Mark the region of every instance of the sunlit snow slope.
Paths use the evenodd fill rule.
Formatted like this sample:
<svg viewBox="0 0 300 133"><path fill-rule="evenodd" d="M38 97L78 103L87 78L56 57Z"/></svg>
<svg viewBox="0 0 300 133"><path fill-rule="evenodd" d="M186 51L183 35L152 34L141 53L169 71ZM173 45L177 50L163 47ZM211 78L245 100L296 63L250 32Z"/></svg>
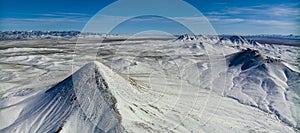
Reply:
<svg viewBox="0 0 300 133"><path fill-rule="evenodd" d="M14 105L9 105L13 108L25 107L17 114L9 114L14 112L6 111L6 108L2 109L1 113L7 113L1 115L3 120L12 115L18 115L17 119L6 127L0 130L2 132L57 132L61 130L68 130L67 132L73 131L80 132L122 132L123 128L120 123L121 123L120 115L116 107L116 100L111 94L107 83L100 74L98 68L95 63L91 63L84 66L74 74L47 90ZM70 128L68 121L74 117L77 119L73 121L72 120Z"/></svg>
<svg viewBox="0 0 300 133"><path fill-rule="evenodd" d="M283 64L281 60L265 56L261 54L256 50L247 49L232 55L228 56L229 67L228 72L228 80L232 81L226 85L230 85L226 92L226 96L231 97L235 99L244 104L256 107L266 112L274 113L284 122L294 127L299 127L299 121L300 115L298 111L292 111L300 109L297 100L299 100L296 92L299 90L299 86L295 85L300 81L299 74L295 72Z"/></svg>

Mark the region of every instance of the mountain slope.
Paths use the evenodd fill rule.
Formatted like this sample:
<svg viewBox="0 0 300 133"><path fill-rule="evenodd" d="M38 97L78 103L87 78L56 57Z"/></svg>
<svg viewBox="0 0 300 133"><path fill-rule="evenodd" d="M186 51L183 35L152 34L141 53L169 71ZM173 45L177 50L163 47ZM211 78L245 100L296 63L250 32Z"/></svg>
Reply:
<svg viewBox="0 0 300 133"><path fill-rule="evenodd" d="M244 104L256 107L266 112L273 113L277 115L279 119L291 126L295 127L299 127L299 120L298 113L293 111L296 106L290 93L291 91L295 91L299 89L298 87L289 86L289 82L300 81L299 76L291 76L294 75L299 75L298 73L294 72L287 67L279 60L264 56L260 54L257 50L248 49L232 55L228 57L228 62L229 66L228 73L228 79L232 83L226 91L226 96L233 98Z"/></svg>
<svg viewBox="0 0 300 133"><path fill-rule="evenodd" d="M13 106L20 106L22 113L7 112L2 108L0 114L1 119L6 119L11 116L18 115L15 121L11 123L6 127L0 130L0 132L146 132L222 132L225 130L231 130L237 132L245 131L245 127L249 127L247 131L255 131L259 132L268 131L275 131L294 132L288 127L283 125L277 120L256 109L238 103L231 99L222 97L203 89L195 88L184 82L178 82L178 80L170 81L165 90L161 88L163 83L159 76L152 77L153 88L149 88L141 82L133 79L126 79L106 66L97 62L93 62L84 66L72 75L51 88L19 103ZM147 101L152 99L156 101ZM5 117L2 113L5 113Z"/></svg>
<svg viewBox="0 0 300 133"><path fill-rule="evenodd" d="M94 62L86 65L72 75L46 91L36 95L14 106L18 106L22 105L25 106L19 114L17 119L9 126L0 130L2 132L12 132L10 131L19 132L57 132L65 129L64 125L72 115L73 118L76 113L77 122L81 125L85 125L91 129L69 127L76 129L76 131L84 132L88 131L103 132L122 132L123 128L120 123L121 121L120 115L115 107L116 101L110 92L107 84L99 73L98 68ZM91 101L85 101L88 100L95 100L99 102Z"/></svg>

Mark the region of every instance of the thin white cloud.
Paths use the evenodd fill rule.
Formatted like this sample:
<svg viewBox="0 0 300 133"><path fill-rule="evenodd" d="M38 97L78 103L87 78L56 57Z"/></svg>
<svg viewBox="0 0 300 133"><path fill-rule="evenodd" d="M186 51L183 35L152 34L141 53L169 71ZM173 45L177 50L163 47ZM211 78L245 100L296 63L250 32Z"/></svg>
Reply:
<svg viewBox="0 0 300 133"><path fill-rule="evenodd" d="M197 16L193 17L173 17L169 19L184 21L194 22L195 21L208 21L207 17L203 16Z"/></svg>
<svg viewBox="0 0 300 133"><path fill-rule="evenodd" d="M78 16L91 16L89 15L84 13L72 12L58 12L57 14L63 15L67 15Z"/></svg>
<svg viewBox="0 0 300 133"><path fill-rule="evenodd" d="M258 24L268 25L279 26L295 26L297 25L293 22L289 22L274 20L247 20L251 23Z"/></svg>
<svg viewBox="0 0 300 133"><path fill-rule="evenodd" d="M46 23L51 22L84 22L88 20L85 18L77 18L67 17L65 18L2 18L0 21L2 23L7 23L22 22L48 22Z"/></svg>
<svg viewBox="0 0 300 133"><path fill-rule="evenodd" d="M235 26L235 24L240 23L246 26L247 27L259 27L266 26L264 27L282 28L286 27L285 28L293 29L298 26L297 25L297 19L299 19L300 10L297 6L297 4L284 4L278 5L271 4L267 5L261 5L245 7L229 7L217 12L214 12L216 11L204 13L209 16L208 17L211 22L215 24L220 26L224 25L226 26L230 25L231 26Z"/></svg>
<svg viewBox="0 0 300 133"><path fill-rule="evenodd" d="M125 21L131 19L131 21L139 21L137 22L150 21L163 22L172 21L176 21L190 23L208 22L209 22L207 17L203 16L184 17L165 17L167 18L162 17L150 16L140 17L142 16L137 17L133 16L134 17L115 16L103 15L99 15L101 16L96 16L93 21L95 22L108 23L114 22L117 21ZM133 18L135 19L132 19Z"/></svg>
<svg viewBox="0 0 300 133"><path fill-rule="evenodd" d="M90 15L84 13L70 12L56 12L54 13L37 14L32 14L38 17L89 17Z"/></svg>
<svg viewBox="0 0 300 133"><path fill-rule="evenodd" d="M38 16L51 17L58 17L63 15L56 14L52 14L49 13L45 14L34 14Z"/></svg>
<svg viewBox="0 0 300 133"><path fill-rule="evenodd" d="M230 18L222 16L209 16L208 19L210 22L214 22L229 23L235 23L244 22L245 20L246 19L238 18Z"/></svg>
<svg viewBox="0 0 300 133"><path fill-rule="evenodd" d="M255 24L265 25L280 26L295 26L297 22L285 20L281 20L265 19L252 19L236 18L232 18L221 16L212 16L208 18L210 22L215 22L221 24L229 24L240 23L242 22L246 24L246 23Z"/></svg>
<svg viewBox="0 0 300 133"><path fill-rule="evenodd" d="M76 18L2 18L0 21L1 27L0 25L0 30L80 30L84 25L87 21L87 19L80 18L74 19Z"/></svg>
<svg viewBox="0 0 300 133"><path fill-rule="evenodd" d="M262 16L263 15L279 17L280 16L294 16L299 14L300 10L300 8L296 7L295 6L295 5L288 4L284 5L275 5L269 4L271 5L263 5L244 7L231 7L227 8L222 11L217 12L215 11L211 12L207 12L206 14L211 15L241 15L245 14L248 15L250 14Z"/></svg>
<svg viewBox="0 0 300 133"><path fill-rule="evenodd" d="M214 12L209 12L205 14L212 15L225 15L227 13L223 12L219 12L213 11Z"/></svg>
<svg viewBox="0 0 300 133"><path fill-rule="evenodd" d="M153 16L146 16L142 17L136 17L132 19L131 20L131 21L140 22L151 21L156 22L160 22L169 21L168 18Z"/></svg>
<svg viewBox="0 0 300 133"><path fill-rule="evenodd" d="M245 20L246 19L237 18L233 18L231 19L225 19L222 21L229 22L235 22L233 23L240 22L244 22Z"/></svg>

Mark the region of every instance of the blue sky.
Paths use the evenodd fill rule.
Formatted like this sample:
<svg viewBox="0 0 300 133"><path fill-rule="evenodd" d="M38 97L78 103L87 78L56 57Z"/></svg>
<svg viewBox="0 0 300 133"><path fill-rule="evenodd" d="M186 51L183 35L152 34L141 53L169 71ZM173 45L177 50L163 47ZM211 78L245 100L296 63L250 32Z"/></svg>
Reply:
<svg viewBox="0 0 300 133"><path fill-rule="evenodd" d="M186 2L192 5L204 15L209 21L217 33L218 34L300 34L299 28L300 16L300 2L297 0L253 0L249 1L235 0L186 0ZM99 11L115 1L107 0L86 0L77 2L58 0L45 0L41 1L33 0L0 0L0 30L77 30L81 31L89 20ZM129 33L135 33L142 30L154 28L157 30L161 29L165 31L172 32L176 34L180 34L188 31L177 29L181 25L167 19L149 19L145 17L140 17L138 23L135 21L124 23L119 30L114 30L114 32ZM170 0L166 1L161 0L157 7L157 8L152 9L158 12L162 12L167 15L173 18L179 18L190 23L197 21L195 18L203 17L200 15L196 16L192 16L190 11L174 3ZM131 0L128 2L125 1L123 5L124 9L116 8L112 8L102 15L111 16L121 18L129 14L127 11L130 12L132 7L147 7L147 5L140 6ZM174 8L174 11L168 12L167 13L166 9ZM138 11L142 11L144 9L134 9ZM167 5L163 7L159 5ZM101 28L97 31L101 32Z"/></svg>

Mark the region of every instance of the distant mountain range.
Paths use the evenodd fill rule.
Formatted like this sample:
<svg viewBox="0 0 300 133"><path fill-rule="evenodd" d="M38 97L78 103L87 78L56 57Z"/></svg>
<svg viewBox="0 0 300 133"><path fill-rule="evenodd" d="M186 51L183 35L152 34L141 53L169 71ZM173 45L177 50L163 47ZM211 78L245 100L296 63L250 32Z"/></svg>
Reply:
<svg viewBox="0 0 300 133"><path fill-rule="evenodd" d="M16 40L25 39L44 38L50 38L54 36L67 37L75 37L79 35L106 35L105 33L101 33L85 32L83 33L79 31L0 31L0 40ZM291 34L289 35L246 35L243 37L250 38L268 38L293 39L300 39L300 35L295 35ZM220 39L222 37L230 37L233 35L226 35L222 34L224 35L219 35ZM180 36L184 38L189 36L186 34L184 35L177 35L177 36L181 37Z"/></svg>
<svg viewBox="0 0 300 133"><path fill-rule="evenodd" d="M128 35L115 34L95 33L91 32L69 31L0 31L0 40L37 40L35 39L40 40L40 39L45 40L53 40L51 39L60 40L67 40L71 39L75 40L80 36L86 39L88 38L91 39L99 39L104 38L109 40L110 38L115 37L119 37L128 36ZM276 44L283 45L300 46L300 37L299 35L295 35L289 34L291 35L247 35L243 36L233 35L218 35L218 37L221 41L225 39L235 40L239 40L241 39L236 39L233 37L242 37L242 41L243 40L251 41L248 43L254 43L258 42L262 44ZM176 37L180 40L191 40L189 41L195 40L204 35L192 35L184 34L182 35L173 35Z"/></svg>

